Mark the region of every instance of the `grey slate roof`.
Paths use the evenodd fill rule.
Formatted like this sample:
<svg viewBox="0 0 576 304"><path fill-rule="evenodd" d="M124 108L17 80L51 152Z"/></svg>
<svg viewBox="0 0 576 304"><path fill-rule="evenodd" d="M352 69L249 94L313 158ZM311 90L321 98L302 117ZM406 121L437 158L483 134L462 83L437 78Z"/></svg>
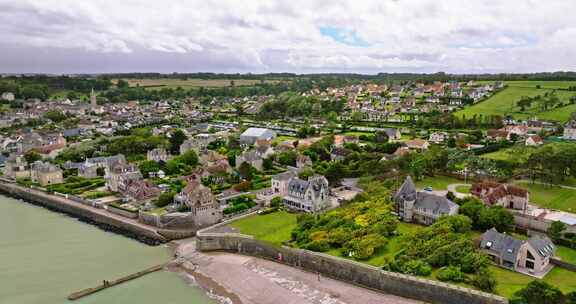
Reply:
<svg viewBox="0 0 576 304"><path fill-rule="evenodd" d="M405 180L399 189L396 193L394 197L395 200L402 199L412 201L416 199L416 195L417 193L415 185L410 176L407 176Z"/></svg>
<svg viewBox="0 0 576 304"><path fill-rule="evenodd" d="M426 209L431 210L435 213L442 213L446 214L450 212L450 210L458 205L449 200L445 197L437 195L423 191L417 193L417 197L416 201L414 205L415 208L422 208Z"/></svg>
<svg viewBox="0 0 576 304"><path fill-rule="evenodd" d="M503 233L499 233L494 227L484 233L482 236L481 244L481 248L489 250L498 254L503 260L515 263L517 259L517 256L522 245L523 241L517 239L509 235Z"/></svg>
<svg viewBox="0 0 576 304"><path fill-rule="evenodd" d="M541 257L549 257L553 256L555 251L555 247L552 242L548 237L538 237L536 236L529 239L528 242L538 253Z"/></svg>
<svg viewBox="0 0 576 304"><path fill-rule="evenodd" d="M271 130L264 128L258 128L250 127L252 128L248 128L245 132L240 135L243 137L258 137L256 138L270 137L274 136L274 134Z"/></svg>

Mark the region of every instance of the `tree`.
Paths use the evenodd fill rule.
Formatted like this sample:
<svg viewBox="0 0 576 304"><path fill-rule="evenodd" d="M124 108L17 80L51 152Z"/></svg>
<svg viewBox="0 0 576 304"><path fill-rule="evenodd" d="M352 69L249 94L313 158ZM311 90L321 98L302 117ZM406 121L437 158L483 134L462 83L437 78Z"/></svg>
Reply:
<svg viewBox="0 0 576 304"><path fill-rule="evenodd" d="M562 222L558 221L554 221L550 226L547 231L548 235L551 237L554 242L557 242L562 239L563 233L566 229L566 225Z"/></svg>
<svg viewBox="0 0 576 304"><path fill-rule="evenodd" d="M176 130L172 132L169 142L170 142L170 150L172 154L179 154L180 148L182 144L187 138L186 134L180 129L176 129Z"/></svg>
<svg viewBox="0 0 576 304"><path fill-rule="evenodd" d="M357 112L353 112L351 116L351 120L355 122L358 122L362 120L363 116L361 112L355 111Z"/></svg>
<svg viewBox="0 0 576 304"><path fill-rule="evenodd" d="M505 232L510 231L513 226L514 218L512 214L507 210L501 206L495 206L493 207L482 209L479 215L478 222L478 227L482 229L489 229L493 227L501 232Z"/></svg>
<svg viewBox="0 0 576 304"><path fill-rule="evenodd" d="M537 280L531 282L524 288L515 293L512 303L525 304L553 304L562 303L563 299L563 294L558 288L554 287L543 281Z"/></svg>
<svg viewBox="0 0 576 304"><path fill-rule="evenodd" d="M149 173L152 172L156 172L160 170L160 167L158 163L154 161L150 160L151 161L146 161L142 162L139 166L139 168L145 178L149 177Z"/></svg>
<svg viewBox="0 0 576 304"><path fill-rule="evenodd" d="M32 150L25 153L24 157L27 163L31 164L32 163L36 161L38 161L42 159L42 156L38 153Z"/></svg>
<svg viewBox="0 0 576 304"><path fill-rule="evenodd" d="M307 167L300 171L298 175L300 179L304 180L308 180L308 178L314 175L314 170L310 168Z"/></svg>
<svg viewBox="0 0 576 304"><path fill-rule="evenodd" d="M264 170L270 170L274 168L273 159L272 155L271 157L264 158L263 161L262 166Z"/></svg>
<svg viewBox="0 0 576 304"><path fill-rule="evenodd" d="M473 276L471 280L471 284L481 290L487 292L494 292L496 288L497 282L490 271L484 269L482 270L481 270Z"/></svg>
<svg viewBox="0 0 576 304"><path fill-rule="evenodd" d="M375 133L374 140L377 143L386 143L389 141L389 137L385 131L378 131Z"/></svg>
<svg viewBox="0 0 576 304"><path fill-rule="evenodd" d="M255 168L247 162L244 162L239 166L238 171L239 173L242 178L247 180L249 181L253 179Z"/></svg>
<svg viewBox="0 0 576 304"><path fill-rule="evenodd" d="M280 207L282 203L282 198L280 196L276 196L272 198L270 202L270 206L274 208Z"/></svg>
<svg viewBox="0 0 576 304"><path fill-rule="evenodd" d="M55 123L58 123L67 119L67 117L61 110L57 109L52 109L47 111L46 111L43 116L43 117L52 121Z"/></svg>
<svg viewBox="0 0 576 304"><path fill-rule="evenodd" d="M160 208L164 207L173 203L175 194L176 193L171 191L169 192L165 192L161 194L160 195L155 203L156 206Z"/></svg>
<svg viewBox="0 0 576 304"><path fill-rule="evenodd" d="M298 155L296 151L285 151L287 152L282 152L278 155L277 159L280 164L287 166L296 166L296 160Z"/></svg>
<svg viewBox="0 0 576 304"><path fill-rule="evenodd" d="M189 150L177 158L179 160L183 163L189 166L194 167L198 164L198 157L195 151L193 150Z"/></svg>

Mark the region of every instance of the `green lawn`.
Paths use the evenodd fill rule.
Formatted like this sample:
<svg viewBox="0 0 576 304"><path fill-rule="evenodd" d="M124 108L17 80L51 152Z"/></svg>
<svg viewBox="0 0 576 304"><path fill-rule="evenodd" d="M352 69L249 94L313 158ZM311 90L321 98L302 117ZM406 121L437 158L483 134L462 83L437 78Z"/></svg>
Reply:
<svg viewBox="0 0 576 304"><path fill-rule="evenodd" d="M544 89L566 89L571 86L576 86L576 81L505 81L506 85L513 87L527 87L536 88L537 85Z"/></svg>
<svg viewBox="0 0 576 304"><path fill-rule="evenodd" d="M292 230L297 226L296 221L297 215L295 214L282 211L272 213L263 215L256 215L240 219L231 223L230 226L238 229L240 233L254 236L254 238L271 243L275 245L280 245L284 242L290 240Z"/></svg>
<svg viewBox="0 0 576 304"><path fill-rule="evenodd" d="M273 141L273 143L279 144L285 141L295 141L299 139L296 137L289 136L285 136L281 135L283 136L277 136Z"/></svg>
<svg viewBox="0 0 576 304"><path fill-rule="evenodd" d="M536 279L529 276L508 270L495 266L490 266L490 268L498 282L496 290L499 295L509 298L517 291L525 287L529 283ZM576 274L567 270L562 269L558 267L554 267L542 280L560 289L564 292L570 292L576 290Z"/></svg>
<svg viewBox="0 0 576 304"><path fill-rule="evenodd" d="M432 186L433 190L447 190L447 186L451 184L461 184L465 182L463 181L455 178L436 175L438 176L430 177L425 177L424 179L417 181L415 181L416 186L419 188L423 188L428 186Z"/></svg>
<svg viewBox="0 0 576 304"><path fill-rule="evenodd" d="M470 193L471 185L460 185L455 188L456 192L461 193L467 194Z"/></svg>
<svg viewBox="0 0 576 304"><path fill-rule="evenodd" d="M557 246L556 256L560 258L564 261L569 263L576 264L576 250L567 247L561 246Z"/></svg>
<svg viewBox="0 0 576 304"><path fill-rule="evenodd" d="M538 184L533 184L526 181L521 181L516 184L530 191L530 201L536 205L546 208L560 210L570 212L576 212L576 190Z"/></svg>

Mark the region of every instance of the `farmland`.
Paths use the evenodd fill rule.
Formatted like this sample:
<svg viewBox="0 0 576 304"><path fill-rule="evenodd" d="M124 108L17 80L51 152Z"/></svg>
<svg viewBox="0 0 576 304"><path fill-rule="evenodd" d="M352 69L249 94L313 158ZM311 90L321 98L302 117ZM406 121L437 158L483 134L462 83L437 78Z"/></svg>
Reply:
<svg viewBox="0 0 576 304"><path fill-rule="evenodd" d="M533 81L518 81L514 82L507 82L508 87L486 100L457 112L457 116L470 118L476 115L484 115L482 116L497 115L502 116L511 115L516 118L523 119L530 118L535 116L542 119L564 122L568 120L570 113L576 110L576 105L569 104L570 98L576 96L576 92L566 91L567 87L576 85L576 82L560 81L543 82ZM547 93L549 94L556 89L555 93L558 98L563 104L563 106L543 109L541 102L533 102L533 104L523 110L517 106L517 101L524 97L530 97L543 96Z"/></svg>
<svg viewBox="0 0 576 304"><path fill-rule="evenodd" d="M163 78L159 79L125 79L131 87L139 86L149 89L174 88L180 87L186 89L204 87L230 87L233 81L234 86L252 86L261 83L261 80L253 79L236 79L232 80L226 79L172 79ZM277 83L277 80L264 80L265 83ZM115 80L113 82L115 83L119 80Z"/></svg>

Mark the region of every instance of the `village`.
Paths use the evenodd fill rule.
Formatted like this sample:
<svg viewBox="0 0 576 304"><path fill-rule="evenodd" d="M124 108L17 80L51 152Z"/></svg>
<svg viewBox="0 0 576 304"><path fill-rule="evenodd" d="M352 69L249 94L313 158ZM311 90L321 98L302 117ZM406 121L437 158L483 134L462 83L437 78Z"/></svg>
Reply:
<svg viewBox="0 0 576 304"><path fill-rule="evenodd" d="M470 82L416 82L388 85L368 83L308 90L290 95L268 95L237 97L182 98L112 102L93 89L82 99L63 97L16 99L14 92L0 92L6 108L1 114L0 163L3 167L2 181L54 195L156 228L194 231L229 222L226 229L247 234L259 233L263 239L282 245L324 252L402 273L432 278L510 296L512 292L496 284L506 284L507 272L493 269L507 269L523 276L520 280L543 279L575 270L576 211L573 207L576 190L569 182L574 178L564 168L574 166L572 141L576 139L576 121L572 118L565 122L527 117L523 119L511 116L474 118L478 125L473 126L464 118L454 118L454 113L483 102L507 88L505 82ZM417 235L448 228L450 244L426 234L435 245L470 253L450 261L419 255L415 245L402 245L398 231L409 230ZM293 102L309 102L312 115L295 113L279 115L278 109ZM430 121L445 115L450 118L443 127L430 125ZM338 214L348 222L349 211L357 217L341 226L333 217ZM335 223L331 228L322 227L323 217ZM477 269L466 269L465 263L476 263ZM283 224L291 231L276 232ZM366 204L366 209L355 210L357 204ZM562 191L563 198L554 198L557 191ZM490 268L497 276L487 275ZM553 159L561 164L550 166Z"/></svg>

